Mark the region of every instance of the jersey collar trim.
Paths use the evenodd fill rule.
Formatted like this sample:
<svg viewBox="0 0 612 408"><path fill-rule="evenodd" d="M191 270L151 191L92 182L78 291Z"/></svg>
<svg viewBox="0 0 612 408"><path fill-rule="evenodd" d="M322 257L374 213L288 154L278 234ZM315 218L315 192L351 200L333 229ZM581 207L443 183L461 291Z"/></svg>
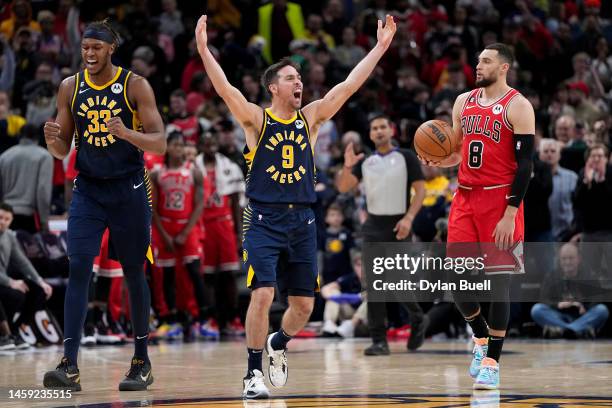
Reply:
<svg viewBox="0 0 612 408"><path fill-rule="evenodd" d="M286 120L278 117L271 112L269 108L267 108L265 109L270 118L283 124L290 124L296 120L297 116L297 112L295 112L294 116L291 118Z"/></svg>
<svg viewBox="0 0 612 408"><path fill-rule="evenodd" d="M503 99L511 92L513 91L513 88L511 88L505 93L503 95L493 102L489 104L484 104L480 102L480 97L481 99L484 89L485 88L480 88L476 95L475 99L478 106L484 108L489 108L500 102Z"/></svg>
<svg viewBox="0 0 612 408"><path fill-rule="evenodd" d="M104 89L116 81L119 77L122 71L122 67L118 67L117 71L113 78L109 81L106 83L102 85L97 85L92 82L89 77L89 75L87 69L84 70L84 78L86 83L92 88L96 90L102 90Z"/></svg>

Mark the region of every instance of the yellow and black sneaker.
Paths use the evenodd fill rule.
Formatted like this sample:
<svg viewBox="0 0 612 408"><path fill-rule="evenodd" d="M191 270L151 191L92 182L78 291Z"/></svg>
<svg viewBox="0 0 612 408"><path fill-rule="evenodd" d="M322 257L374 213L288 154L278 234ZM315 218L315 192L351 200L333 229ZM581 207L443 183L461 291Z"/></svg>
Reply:
<svg viewBox="0 0 612 408"><path fill-rule="evenodd" d="M43 383L44 387L49 388L65 389L77 392L77 391L81 391L80 376L79 371L76 365L70 365L67 358L63 357L60 363L55 370L49 371L45 373Z"/></svg>
<svg viewBox="0 0 612 408"><path fill-rule="evenodd" d="M150 362L134 357L131 362L131 366L123 381L119 385L119 391L141 391L146 390L148 386L152 384L154 380L152 373L152 368Z"/></svg>

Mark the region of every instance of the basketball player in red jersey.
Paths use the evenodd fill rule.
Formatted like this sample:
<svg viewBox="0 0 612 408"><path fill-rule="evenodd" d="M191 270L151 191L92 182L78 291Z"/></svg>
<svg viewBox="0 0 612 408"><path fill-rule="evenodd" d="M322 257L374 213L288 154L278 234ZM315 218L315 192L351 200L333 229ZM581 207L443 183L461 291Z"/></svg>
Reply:
<svg viewBox="0 0 612 408"><path fill-rule="evenodd" d="M220 328L225 330L227 334L236 335L244 335L244 328L240 321L238 310L238 291L234 272L240 269L238 253L240 232L242 231L240 197L245 190L244 178L240 167L224 155L218 152L219 146L218 133L206 133L201 144L202 153L196 157L195 162L204 175L205 181L205 206L202 218L202 223L205 233L203 238L204 258L204 266L207 282L214 282L218 318Z"/></svg>
<svg viewBox="0 0 612 408"><path fill-rule="evenodd" d="M459 187L452 203L448 228L448 256L455 256L456 243L480 243L481 252L478 256L484 256L484 272L489 275L495 300L490 306L488 320L482 316L479 303L465 299L465 294L454 292L455 303L473 330L475 343L473 359L470 368L470 374L475 380L474 389L497 389L499 385L499 360L509 318L509 279L511 274L524 272L522 261L522 243L524 235L523 209L522 202L531 176L535 128L535 117L533 108L527 99L507 84L506 76L514 60L512 52L505 44L496 43L488 46L481 52L477 68L476 89L462 94L456 100L453 109L453 130L461 141L455 152L449 157L440 162L422 161L429 165L449 167L459 164Z"/></svg>
<svg viewBox="0 0 612 408"><path fill-rule="evenodd" d="M176 131L169 134L167 142L168 147L165 164L151 174L153 189L153 244L156 263L163 268L164 282L164 295L169 311L169 323L176 323L176 303L175 268L177 259L184 264L193 284L195 295L200 311L200 317L205 306L203 281L200 272L200 259L202 252L199 241L199 231L196 227L204 207L203 194L203 180L202 173L190 163L185 163L184 150L185 143L181 132Z"/></svg>

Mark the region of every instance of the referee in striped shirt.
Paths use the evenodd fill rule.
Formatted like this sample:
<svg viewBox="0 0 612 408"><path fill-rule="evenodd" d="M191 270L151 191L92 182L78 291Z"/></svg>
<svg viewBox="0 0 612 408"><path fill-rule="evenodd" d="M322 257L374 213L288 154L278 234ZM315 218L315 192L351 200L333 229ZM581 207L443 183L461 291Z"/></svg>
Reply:
<svg viewBox="0 0 612 408"><path fill-rule="evenodd" d="M420 209L425 196L425 183L419 160L411 150L396 148L391 141L393 134L390 119L384 115L377 115L370 120L370 137L376 148L375 152L364 159L363 153L358 155L354 153L352 143L347 146L344 157L344 168L337 177L336 184L339 192L346 192L357 186L362 179L365 192L368 216L362 228L364 242L395 242L409 239L414 218ZM386 338L386 302L368 302L368 322L373 344L363 352L367 355L389 355L389 349ZM407 346L409 350L415 350L422 345L428 320L417 302L402 302L400 306L409 312L411 323L411 335ZM410 200L411 190L414 190L414 197Z"/></svg>

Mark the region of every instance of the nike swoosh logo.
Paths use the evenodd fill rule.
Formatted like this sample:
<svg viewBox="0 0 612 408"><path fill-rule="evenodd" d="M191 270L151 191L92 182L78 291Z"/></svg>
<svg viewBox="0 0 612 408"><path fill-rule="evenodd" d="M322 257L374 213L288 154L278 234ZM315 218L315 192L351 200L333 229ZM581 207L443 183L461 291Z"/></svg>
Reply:
<svg viewBox="0 0 612 408"><path fill-rule="evenodd" d="M80 89L78 93L81 94L88 91L90 88L86 88L86 89L81 90Z"/></svg>
<svg viewBox="0 0 612 408"><path fill-rule="evenodd" d="M141 182L141 183L137 185L133 185L133 188L136 189L140 187L142 185L143 185L144 182Z"/></svg>
<svg viewBox="0 0 612 408"><path fill-rule="evenodd" d="M277 122L272 122L268 121L267 124L271 126L277 124Z"/></svg>
<svg viewBox="0 0 612 408"><path fill-rule="evenodd" d="M509 195L511 196L507 195L505 197L506 199L510 199L511 198L516 196L514 195Z"/></svg>
<svg viewBox="0 0 612 408"><path fill-rule="evenodd" d="M68 374L67 372L66 377L69 378L73 378L78 376L80 374L78 373Z"/></svg>
<svg viewBox="0 0 612 408"><path fill-rule="evenodd" d="M143 376L142 373L140 376L143 382L146 382L148 379L151 372L150 370L146 375Z"/></svg>
<svg viewBox="0 0 612 408"><path fill-rule="evenodd" d="M136 336L137 339L143 339L147 337L149 335L146 335L142 336Z"/></svg>
<svg viewBox="0 0 612 408"><path fill-rule="evenodd" d="M312 220L308 220L308 224L312 224L315 220L316 219L310 219Z"/></svg>

